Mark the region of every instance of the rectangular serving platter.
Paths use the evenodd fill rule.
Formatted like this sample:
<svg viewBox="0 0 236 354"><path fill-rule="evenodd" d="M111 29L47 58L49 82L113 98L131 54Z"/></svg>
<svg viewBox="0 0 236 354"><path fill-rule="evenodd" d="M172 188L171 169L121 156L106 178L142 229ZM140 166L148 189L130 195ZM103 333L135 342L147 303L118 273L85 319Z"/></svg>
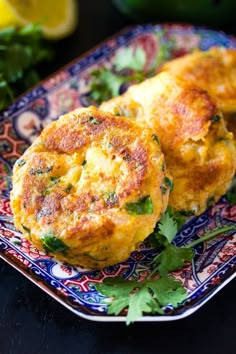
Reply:
<svg viewBox="0 0 236 354"><path fill-rule="evenodd" d="M144 279L150 269L153 258L158 252L144 242L139 251L133 252L126 262L109 267L100 271L91 271L67 265L60 262L38 250L28 241L22 238L19 232L14 228L9 201L11 186L11 172L13 164L38 135L43 128L49 121L57 119L60 115L79 107L87 106L93 103L89 86L92 71L103 66L112 68L114 57L122 48L141 46L145 50L147 61L154 61L160 50L164 50L167 55L166 60L192 51L197 48L206 50L213 46L220 46L236 48L236 42L234 38L223 33L207 29L180 25L151 25L147 24L129 28L109 39L93 50L73 62L33 88L0 113L0 168L1 172L0 185L0 257L10 264L47 293L71 311L84 318L97 321L126 321L125 313L115 317L107 314L107 304L103 295L97 292L94 285L101 282L108 277L120 276L126 279L132 278L138 280ZM176 308L168 306L164 309L164 315L143 316L139 321L169 321L184 318L197 310L235 277L236 261L236 233L232 231L199 245L195 249L195 256L193 262L182 269L173 273L176 279L183 283L188 293L187 299ZM224 196L218 203L203 214L188 221L179 232L173 242L177 245L184 245L195 239L200 235L214 228L230 225L236 225L236 206L230 207Z"/></svg>

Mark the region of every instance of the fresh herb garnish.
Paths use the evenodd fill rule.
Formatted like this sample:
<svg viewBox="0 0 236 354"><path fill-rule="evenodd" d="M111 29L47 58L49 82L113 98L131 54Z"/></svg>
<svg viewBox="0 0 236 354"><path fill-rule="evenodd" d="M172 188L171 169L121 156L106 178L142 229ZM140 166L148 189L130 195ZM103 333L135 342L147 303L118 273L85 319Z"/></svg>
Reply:
<svg viewBox="0 0 236 354"><path fill-rule="evenodd" d="M162 276L167 275L168 273L176 270L183 267L186 263L187 262L191 262L193 258L194 254L193 250L189 248L179 247L176 246L172 244L168 244L160 254L155 257L153 262L154 264L154 268L151 274L153 275L154 274L158 272Z"/></svg>
<svg viewBox="0 0 236 354"><path fill-rule="evenodd" d="M208 198L206 204L207 208L212 207L215 203L215 198L212 196Z"/></svg>
<svg viewBox="0 0 236 354"><path fill-rule="evenodd" d="M27 227L25 225L21 224L21 225L23 229L28 235L30 240L31 240L31 230Z"/></svg>
<svg viewBox="0 0 236 354"><path fill-rule="evenodd" d="M32 175L41 175L45 173L50 173L48 172L52 171L52 167L48 167L44 169L44 170L40 168L31 168L29 172L31 176Z"/></svg>
<svg viewBox="0 0 236 354"><path fill-rule="evenodd" d="M48 233L41 236L41 238L44 248L46 252L52 252L56 253L60 252L64 252L70 248L63 242L63 241L56 237L55 236L53 232L48 232Z"/></svg>
<svg viewBox="0 0 236 354"><path fill-rule="evenodd" d="M52 183L53 181L53 184L57 184L60 180L60 177L54 177L52 176L49 178Z"/></svg>
<svg viewBox="0 0 236 354"><path fill-rule="evenodd" d="M127 212L131 215L137 215L152 214L153 212L153 204L150 196L148 195L140 198L138 201L130 203L126 203L125 208Z"/></svg>
<svg viewBox="0 0 236 354"><path fill-rule="evenodd" d="M105 279L104 283L96 285L97 290L108 297L113 298L113 301L108 304L108 314L113 314L118 315L124 309L128 308L126 323L128 325L141 317L145 313L156 313L163 314L163 311L161 307L171 303L176 306L186 298L186 292L182 285L172 277L164 277L156 280L146 279L145 281L139 282L132 280L129 281L121 278L109 278Z"/></svg>
<svg viewBox="0 0 236 354"><path fill-rule="evenodd" d="M177 232L178 228L177 223L173 217L169 215L171 214L168 211L164 213L160 220L157 224L157 231L155 235L155 238L160 238L161 235L162 241L163 239L162 243L164 246L168 244L169 243L171 243L175 236Z"/></svg>
<svg viewBox="0 0 236 354"><path fill-rule="evenodd" d="M50 59L52 55L51 51L47 48L44 41L43 42L40 26L35 24L31 24L19 30L13 27L0 30L0 110L7 106L13 99L25 90L32 86L40 80L39 76L35 68L37 64L46 59Z"/></svg>
<svg viewBox="0 0 236 354"><path fill-rule="evenodd" d="M19 159L16 161L16 165L20 167L24 165L25 165L26 161L23 159Z"/></svg>
<svg viewBox="0 0 236 354"><path fill-rule="evenodd" d="M97 125L101 124L101 121L100 121L95 118L91 116L90 118L89 116L89 122L93 125Z"/></svg>
<svg viewBox="0 0 236 354"><path fill-rule="evenodd" d="M160 187L162 195L165 195L168 189L171 191L172 191L173 187L173 182L166 176L163 180L163 182L161 186Z"/></svg>
<svg viewBox="0 0 236 354"><path fill-rule="evenodd" d="M171 192L173 188L173 183L171 179L167 177L164 178L164 183L170 190Z"/></svg>
<svg viewBox="0 0 236 354"><path fill-rule="evenodd" d="M126 69L130 69L137 72L141 72L143 70L146 60L146 54L144 50L140 47L138 47L135 49L128 47L129 48L124 48L117 53L116 55L113 63L117 71L121 71Z"/></svg>
<svg viewBox="0 0 236 354"><path fill-rule="evenodd" d="M99 259L91 255L90 253L86 252L82 254L82 255L91 259L97 262L102 262L106 260L107 260L107 258Z"/></svg>
<svg viewBox="0 0 236 354"><path fill-rule="evenodd" d="M162 63L170 59L173 46L173 41L169 39L165 41L165 30L156 34L159 49L157 55L152 64L146 67L147 58L146 53L141 46L135 47L122 48L115 56L111 68L103 67L92 71L91 74L90 87L91 97L97 105L111 98L119 95L123 84L138 83L149 77L155 75L157 67Z"/></svg>
<svg viewBox="0 0 236 354"><path fill-rule="evenodd" d="M159 146L160 144L160 142L157 135L155 134L153 134L152 137L154 141L158 143Z"/></svg>
<svg viewBox="0 0 236 354"><path fill-rule="evenodd" d="M31 234L31 230L27 227L25 225L21 224L22 227L24 231L30 235Z"/></svg>
<svg viewBox="0 0 236 354"><path fill-rule="evenodd" d="M214 115L216 116L213 116L209 119L213 122L217 122L220 121L220 116L218 115Z"/></svg>
<svg viewBox="0 0 236 354"><path fill-rule="evenodd" d="M65 192L68 193L70 192L73 187L73 186L70 182L65 189Z"/></svg>
<svg viewBox="0 0 236 354"><path fill-rule="evenodd" d="M159 245L164 249L153 259L152 266L152 270L146 279L142 281L131 280L127 280L119 278L109 278L105 279L104 283L96 285L97 290L107 297L112 298L108 305L108 313L118 315L122 311L127 309L127 317L126 321L127 325L137 320L145 313L155 313L164 314L163 306L170 305L176 307L186 299L187 293L183 285L167 273L169 273L185 266L186 262L191 262L194 256L194 252L193 247L200 243L225 232L236 230L236 227L232 225L223 227L209 232L185 246L179 247L171 243L176 235L177 229L177 223L167 210L156 227L158 231L155 235L158 240ZM169 209L172 214L173 212L171 209Z"/></svg>
<svg viewBox="0 0 236 354"><path fill-rule="evenodd" d="M100 69L92 71L91 74L91 79L90 86L91 96L96 102L98 104L102 103L104 101L108 100L112 97L118 96L119 94L120 89L121 85L127 81L128 81L126 77L124 76L120 76L112 72L111 70L104 67Z"/></svg>
<svg viewBox="0 0 236 354"><path fill-rule="evenodd" d="M17 246L21 246L21 241L19 240L15 240L14 239L13 244Z"/></svg>
<svg viewBox="0 0 236 354"><path fill-rule="evenodd" d="M228 201L231 206L236 205L236 177L234 177L230 190L226 193L226 197Z"/></svg>
<svg viewBox="0 0 236 354"><path fill-rule="evenodd" d="M41 194L44 196L48 195L49 194L51 189L58 183L60 182L60 177L51 177L49 178L52 183L49 186L42 190Z"/></svg>
<svg viewBox="0 0 236 354"><path fill-rule="evenodd" d="M134 70L133 68L136 67L138 62L133 66L130 61L130 48L127 48L122 51L122 62L119 66L118 63L120 57L119 52L116 56L114 62L114 69L109 69L105 67L95 70L91 72L91 80L90 84L91 96L98 104L111 98L119 95L121 86L126 83L130 82L134 82L138 83L144 80L146 76L142 71L142 68ZM132 71L129 75L125 75L122 70L126 68ZM141 52L145 53L140 47L138 51L139 56ZM120 71L117 69L122 67L123 69ZM127 59L127 66L124 64ZM127 57L125 56L128 52Z"/></svg>
<svg viewBox="0 0 236 354"><path fill-rule="evenodd" d="M178 212L178 213L183 216L188 217L195 215L195 211L193 210L183 210L183 209Z"/></svg>
<svg viewBox="0 0 236 354"><path fill-rule="evenodd" d="M39 175L45 173L41 170L43 169L37 168L31 168L29 172L31 176L32 175Z"/></svg>
<svg viewBox="0 0 236 354"><path fill-rule="evenodd" d="M172 241L176 234L185 223L186 222L186 218L182 216L179 212L174 211L172 207L168 206L165 213L163 215L158 223L157 223L155 228L152 234L149 235L149 240L152 246L157 248L161 247L166 246Z"/></svg>

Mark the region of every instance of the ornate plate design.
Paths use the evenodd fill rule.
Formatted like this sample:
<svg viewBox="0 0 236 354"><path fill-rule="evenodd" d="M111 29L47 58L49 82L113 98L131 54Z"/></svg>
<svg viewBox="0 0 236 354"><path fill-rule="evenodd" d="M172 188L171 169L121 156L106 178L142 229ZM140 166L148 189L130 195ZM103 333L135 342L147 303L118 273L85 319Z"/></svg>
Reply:
<svg viewBox="0 0 236 354"><path fill-rule="evenodd" d="M133 253L127 261L99 271L90 271L67 265L59 262L38 250L27 241L21 238L19 233L13 226L9 200L9 195L11 187L11 168L16 160L50 120L55 120L60 115L77 107L91 104L91 94L89 90L89 81L91 77L91 71L102 66L111 67L116 53L124 47L134 47L141 46L146 52L146 66L151 65L163 49L168 54L169 58L179 56L198 48L205 50L213 46L236 47L236 40L221 32L189 26L177 25L144 25L127 29L61 70L32 89L5 110L0 113L0 196L0 256L45 291L69 309L80 316L91 320L102 321L125 321L125 315L111 316L107 314L107 306L104 302L104 297L96 291L94 284L101 282L106 278L119 275L125 278L144 279L148 273L151 261L157 252L146 243L142 245L139 251ZM166 306L164 315L143 316L139 321L168 321L183 318L194 312L212 297L235 276L236 260L236 235L231 232L199 245L195 249L196 253L193 262L179 271L173 273L175 277L183 283L188 293L186 301L177 308ZM230 207L224 197L214 206L199 217L195 217L186 223L177 235L174 241L177 245L185 244L211 229L217 227L236 224L236 206Z"/></svg>

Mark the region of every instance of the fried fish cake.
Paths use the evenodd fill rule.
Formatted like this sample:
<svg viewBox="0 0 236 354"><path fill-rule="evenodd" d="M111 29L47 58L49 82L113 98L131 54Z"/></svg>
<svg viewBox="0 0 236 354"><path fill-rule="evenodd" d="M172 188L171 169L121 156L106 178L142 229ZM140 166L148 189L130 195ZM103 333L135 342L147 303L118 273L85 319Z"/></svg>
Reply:
<svg viewBox="0 0 236 354"><path fill-rule="evenodd" d="M174 75L179 77L207 91L216 101L216 102L223 113L236 113L236 107L236 49L230 49L219 47L214 47L206 51L196 51L179 58L167 62L161 69L161 71L167 71Z"/></svg>
<svg viewBox="0 0 236 354"><path fill-rule="evenodd" d="M37 248L45 250L60 260L88 268L102 268L126 260L139 243L151 233L167 206L169 190L167 186L170 180L165 167L164 157L153 130L142 126L131 119L116 117L111 114L102 112L93 107L89 107L66 114L47 126L36 140L16 163L13 170L13 189L11 193L11 207L14 214L15 225ZM166 188L165 194L161 191Z"/></svg>
<svg viewBox="0 0 236 354"><path fill-rule="evenodd" d="M189 214L199 214L205 210L207 206L220 198L228 189L235 172L236 160L236 153L233 141L233 134L227 131L223 117L217 106L207 92L166 72L160 74L137 85L130 87L125 94L102 104L100 108L113 113L137 118L136 120L152 127L156 132L160 140L165 157L167 168L173 177L174 188L170 194L169 204L176 210Z"/></svg>

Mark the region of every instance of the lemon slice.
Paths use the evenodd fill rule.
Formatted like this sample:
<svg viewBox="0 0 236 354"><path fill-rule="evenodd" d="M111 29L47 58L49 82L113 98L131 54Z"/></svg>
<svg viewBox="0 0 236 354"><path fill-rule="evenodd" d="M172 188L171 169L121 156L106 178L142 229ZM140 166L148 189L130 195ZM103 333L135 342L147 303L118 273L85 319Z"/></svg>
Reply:
<svg viewBox="0 0 236 354"><path fill-rule="evenodd" d="M4 27L11 25L23 26L32 23L36 23L40 24L45 37L53 39L60 39L72 33L76 26L78 21L78 9L76 0L4 0L0 0L0 27Z"/></svg>

